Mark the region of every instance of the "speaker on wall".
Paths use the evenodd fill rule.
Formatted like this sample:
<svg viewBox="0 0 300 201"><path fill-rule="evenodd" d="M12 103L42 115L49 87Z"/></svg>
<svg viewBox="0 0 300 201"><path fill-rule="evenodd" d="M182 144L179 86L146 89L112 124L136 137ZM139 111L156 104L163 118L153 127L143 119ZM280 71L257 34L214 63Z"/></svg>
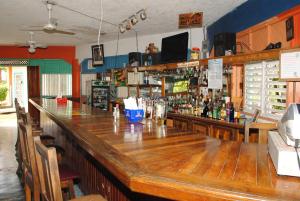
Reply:
<svg viewBox="0 0 300 201"><path fill-rule="evenodd" d="M236 54L236 34L234 33L220 33L215 35L214 36L214 53L216 57L219 56L224 56L226 50L232 50L230 51L234 54Z"/></svg>
<svg viewBox="0 0 300 201"><path fill-rule="evenodd" d="M141 56L142 56L140 52L130 52L128 56L129 56L129 65L133 67L136 67L141 65Z"/></svg>

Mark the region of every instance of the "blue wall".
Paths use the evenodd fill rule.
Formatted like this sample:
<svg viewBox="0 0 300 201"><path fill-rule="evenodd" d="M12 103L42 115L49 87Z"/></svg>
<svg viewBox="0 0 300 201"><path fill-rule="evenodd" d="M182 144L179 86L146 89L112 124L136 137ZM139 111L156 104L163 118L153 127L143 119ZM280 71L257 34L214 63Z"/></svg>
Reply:
<svg viewBox="0 0 300 201"><path fill-rule="evenodd" d="M213 44L213 38L215 34L223 32L239 32L250 27L259 23L267 19L275 16L295 6L300 4L300 0L249 0L241 5L231 12L227 14L218 20L207 28L208 37L210 48L212 48Z"/></svg>
<svg viewBox="0 0 300 201"><path fill-rule="evenodd" d="M110 56L104 57L104 65L100 66L95 66L95 69L88 69L88 60L91 58L84 59L81 64L81 73L97 73L106 72L106 70L116 68L120 68L124 66L124 62L126 66L128 63L128 55L119 55L117 56Z"/></svg>
<svg viewBox="0 0 300 201"><path fill-rule="evenodd" d="M124 66L125 63L125 66L129 63L128 58L128 54L125 55L111 56L104 57L104 65L100 66L95 66L95 69L88 69L88 60L91 60L91 58L87 58L82 61L81 64L81 73L84 74L89 74L105 72L110 69L119 68L125 67ZM190 58L190 49L188 49L187 54L187 59L189 62Z"/></svg>

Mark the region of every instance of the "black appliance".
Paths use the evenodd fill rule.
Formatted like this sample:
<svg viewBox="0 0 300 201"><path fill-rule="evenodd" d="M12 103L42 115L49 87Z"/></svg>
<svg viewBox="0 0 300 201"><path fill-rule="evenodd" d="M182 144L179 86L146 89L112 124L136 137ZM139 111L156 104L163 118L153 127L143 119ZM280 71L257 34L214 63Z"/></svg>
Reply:
<svg viewBox="0 0 300 201"><path fill-rule="evenodd" d="M143 63L141 63L145 66L150 65L156 65L161 63L161 56L160 52L158 53L146 54L142 54L142 59ZM148 61L151 60L151 62ZM150 59L149 57L150 55Z"/></svg>
<svg viewBox="0 0 300 201"><path fill-rule="evenodd" d="M161 52L161 62L164 63L179 62L183 61L187 61L188 41L189 36L188 32L184 32L184 33L179 34L168 37L162 39Z"/></svg>
<svg viewBox="0 0 300 201"><path fill-rule="evenodd" d="M141 66L141 60L142 54L139 52L130 52L128 56L129 58L129 65L131 66L138 67L136 66Z"/></svg>
<svg viewBox="0 0 300 201"><path fill-rule="evenodd" d="M226 50L231 50L233 54L236 54L236 34L234 33L221 33L214 35L214 56L218 57L219 56L224 56Z"/></svg>

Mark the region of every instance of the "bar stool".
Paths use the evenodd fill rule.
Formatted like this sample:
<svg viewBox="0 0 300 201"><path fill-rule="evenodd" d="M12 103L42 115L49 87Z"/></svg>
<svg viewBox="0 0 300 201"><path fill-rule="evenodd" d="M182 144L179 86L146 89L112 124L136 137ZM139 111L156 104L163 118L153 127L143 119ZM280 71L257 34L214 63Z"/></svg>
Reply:
<svg viewBox="0 0 300 201"><path fill-rule="evenodd" d="M38 173L39 174L40 182L41 194L43 199L49 201L63 201L61 189L60 187L59 170L56 157L56 152L55 148L48 148L43 145L40 140L38 136L34 138L35 144L35 148ZM105 199L100 195L89 195L78 198L72 199L69 201L105 201Z"/></svg>
<svg viewBox="0 0 300 201"><path fill-rule="evenodd" d="M24 178L25 189L26 201L31 201L31 194L33 194L34 201L40 201L40 185L38 177L34 147L32 132L32 127L29 120L27 125L23 122L19 122L19 127L18 125L21 151L22 155L22 166ZM75 198L74 191L73 180L79 178L79 174L77 172L73 171L65 166L61 166L61 171L64 173L60 179L61 184L60 184L62 188L67 189L70 193L70 198ZM25 114L30 118L28 113Z"/></svg>

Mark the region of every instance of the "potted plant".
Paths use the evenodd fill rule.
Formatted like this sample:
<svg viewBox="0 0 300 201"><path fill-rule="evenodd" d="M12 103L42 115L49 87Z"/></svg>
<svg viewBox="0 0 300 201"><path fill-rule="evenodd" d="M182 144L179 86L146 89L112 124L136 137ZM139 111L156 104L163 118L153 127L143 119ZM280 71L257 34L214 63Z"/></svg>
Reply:
<svg viewBox="0 0 300 201"><path fill-rule="evenodd" d="M0 85L0 106L1 104L5 99L6 101L6 98L8 90L7 86L3 85Z"/></svg>

